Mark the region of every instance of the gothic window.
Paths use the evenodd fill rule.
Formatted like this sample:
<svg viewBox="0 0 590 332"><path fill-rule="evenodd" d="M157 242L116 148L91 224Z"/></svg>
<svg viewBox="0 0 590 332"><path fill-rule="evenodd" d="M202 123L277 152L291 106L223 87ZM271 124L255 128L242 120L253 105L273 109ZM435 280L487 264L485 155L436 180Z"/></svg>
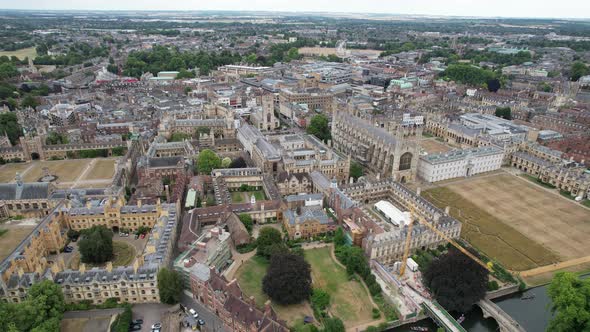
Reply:
<svg viewBox="0 0 590 332"><path fill-rule="evenodd" d="M399 170L406 170L411 168L412 154L409 152L407 152L403 154L400 159L400 163Z"/></svg>

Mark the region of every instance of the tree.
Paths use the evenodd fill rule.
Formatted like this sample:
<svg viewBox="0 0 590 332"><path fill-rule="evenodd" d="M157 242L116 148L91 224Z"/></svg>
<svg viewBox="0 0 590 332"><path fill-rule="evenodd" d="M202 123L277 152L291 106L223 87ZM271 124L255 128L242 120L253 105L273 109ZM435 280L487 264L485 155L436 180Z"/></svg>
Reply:
<svg viewBox="0 0 590 332"><path fill-rule="evenodd" d="M328 125L329 120L326 115L321 114L313 116L311 120L309 125L306 130L308 134L314 135L318 138L323 141L328 141L326 140L331 139L331 135L330 128Z"/></svg>
<svg viewBox="0 0 590 332"><path fill-rule="evenodd" d="M554 277L548 289L548 294L552 302L551 309L553 313L553 317L549 324L547 331L565 332L568 331L586 331L590 330L590 280L586 279L581 279L574 274L569 272L558 272Z"/></svg>
<svg viewBox="0 0 590 332"><path fill-rule="evenodd" d="M512 119L511 114L511 108L509 107L498 107L495 112L495 116L500 117L507 120L511 120Z"/></svg>
<svg viewBox="0 0 590 332"><path fill-rule="evenodd" d="M167 268L162 268L158 273L157 277L158 281L158 286L160 298L160 302L168 304L175 304L179 302L183 287L182 279L180 275L177 271L171 270Z"/></svg>
<svg viewBox="0 0 590 332"><path fill-rule="evenodd" d="M200 152L198 156L197 163L198 171L202 174L210 174L212 170L221 167L221 160L212 150L206 149Z"/></svg>
<svg viewBox="0 0 590 332"><path fill-rule="evenodd" d="M28 107L35 108L40 105L39 104L38 99L33 96L29 94L30 95L25 96L21 102L21 107L26 108Z"/></svg>
<svg viewBox="0 0 590 332"><path fill-rule="evenodd" d="M449 311L467 312L471 309L472 305L483 298L486 292L486 285L488 277L488 270L483 267L473 260L456 249L450 248L447 253L440 256L433 260L426 270L423 276L425 283L434 296L443 307Z"/></svg>
<svg viewBox="0 0 590 332"><path fill-rule="evenodd" d="M454 81L465 84L474 85L482 85L490 80L495 79L495 74L491 71L480 68L467 64L450 64L447 68L442 74L442 76Z"/></svg>
<svg viewBox="0 0 590 332"><path fill-rule="evenodd" d="M66 144L68 143L68 139L66 135L56 132L50 132L46 139L46 143L47 145Z"/></svg>
<svg viewBox="0 0 590 332"><path fill-rule="evenodd" d="M282 236L280 231L274 228L269 226L261 227L258 237L256 241L257 243L257 255L265 257L270 259L270 255L267 249L270 246L277 243L282 243Z"/></svg>
<svg viewBox="0 0 590 332"><path fill-rule="evenodd" d="M18 75L18 71L14 63L9 62L5 62L5 63L0 64L0 80L4 80Z"/></svg>
<svg viewBox="0 0 590 332"><path fill-rule="evenodd" d="M6 133L8 136L10 141L13 145L17 143L20 136L22 136L22 131L17 119L16 113L12 112L9 112L0 114L0 135L4 135Z"/></svg>
<svg viewBox="0 0 590 332"><path fill-rule="evenodd" d="M247 166L246 162L245 162L244 158L240 157L238 157L232 161L229 167L230 168L246 168Z"/></svg>
<svg viewBox="0 0 590 332"><path fill-rule="evenodd" d="M575 81L579 80L579 78L586 75L590 72L588 66L582 62L578 61L577 61L572 64L572 66L570 72L570 77L571 81Z"/></svg>
<svg viewBox="0 0 590 332"><path fill-rule="evenodd" d="M492 92L496 92L500 89L501 85L500 81L497 79L491 79L487 81L487 85L488 91Z"/></svg>
<svg viewBox="0 0 590 332"><path fill-rule="evenodd" d="M0 303L0 328L4 331L58 331L61 318L65 309L65 302L61 287L50 280L43 280L32 285L28 292L27 298L22 303Z"/></svg>
<svg viewBox="0 0 590 332"><path fill-rule="evenodd" d="M314 288L312 292L311 301L312 306L313 306L319 310L322 311L326 309L330 303L330 294L322 289L318 288Z"/></svg>
<svg viewBox="0 0 590 332"><path fill-rule="evenodd" d="M253 226L253 222L252 218L249 214L243 213L239 215L239 218L242 223L243 223L249 233L253 232L252 231Z"/></svg>
<svg viewBox="0 0 590 332"><path fill-rule="evenodd" d="M113 232L109 229L102 225L100 226L95 226L81 231L82 238L79 242L79 248L81 256L81 262L88 263L100 264L110 260L113 258L113 244L112 242Z"/></svg>
<svg viewBox="0 0 590 332"><path fill-rule="evenodd" d="M226 157L221 160L221 167L223 168L227 168L231 165L232 161L231 158L227 157Z"/></svg>
<svg viewBox="0 0 590 332"><path fill-rule="evenodd" d="M169 142L178 142L182 141L186 139L190 139L191 136L187 134L180 132L176 132L172 134L169 140Z"/></svg>
<svg viewBox="0 0 590 332"><path fill-rule="evenodd" d="M359 177L363 176L364 172L362 165L357 162L353 161L352 161L350 165L349 171L350 177L352 177L355 181L358 180Z"/></svg>
<svg viewBox="0 0 590 332"><path fill-rule="evenodd" d="M335 232L333 241L335 246L338 247L346 244L346 241L343 229L340 227L337 228Z"/></svg>
<svg viewBox="0 0 590 332"><path fill-rule="evenodd" d="M342 320L337 317L332 317L324 320L324 332L344 332L345 330Z"/></svg>
<svg viewBox="0 0 590 332"><path fill-rule="evenodd" d="M312 292L311 283L311 266L300 256L292 254L278 254L272 256L267 273L263 279L263 291L275 302L283 305L296 304L308 299Z"/></svg>

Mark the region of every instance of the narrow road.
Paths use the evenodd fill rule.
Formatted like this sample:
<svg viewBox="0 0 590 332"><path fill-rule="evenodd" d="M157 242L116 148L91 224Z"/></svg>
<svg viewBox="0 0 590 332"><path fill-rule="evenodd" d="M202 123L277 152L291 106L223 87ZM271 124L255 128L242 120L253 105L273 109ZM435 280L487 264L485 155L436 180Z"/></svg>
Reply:
<svg viewBox="0 0 590 332"><path fill-rule="evenodd" d="M181 299L180 303L186 307L195 309L198 314L199 314L199 318L204 320L206 324L204 325L208 327L208 331L217 332L229 332L225 327L221 319L208 309L200 303L196 301L192 298L192 293L186 290L181 294Z"/></svg>

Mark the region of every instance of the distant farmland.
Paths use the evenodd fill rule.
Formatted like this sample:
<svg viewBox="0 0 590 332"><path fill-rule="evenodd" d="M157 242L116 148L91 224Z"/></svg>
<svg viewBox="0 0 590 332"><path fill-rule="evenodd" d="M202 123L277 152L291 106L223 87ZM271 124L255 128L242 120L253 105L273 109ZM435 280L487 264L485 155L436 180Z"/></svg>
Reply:
<svg viewBox="0 0 590 332"><path fill-rule="evenodd" d="M0 51L0 56L9 56L7 57L16 56L20 60L24 60L27 56L29 59L33 59L37 57L36 47L29 47L31 48L27 48L13 51Z"/></svg>

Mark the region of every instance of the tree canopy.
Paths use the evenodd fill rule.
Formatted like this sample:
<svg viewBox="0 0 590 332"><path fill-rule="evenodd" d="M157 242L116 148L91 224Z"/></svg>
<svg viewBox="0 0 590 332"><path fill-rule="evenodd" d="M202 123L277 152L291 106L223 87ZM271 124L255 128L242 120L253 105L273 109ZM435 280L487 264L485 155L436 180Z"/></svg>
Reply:
<svg viewBox="0 0 590 332"><path fill-rule="evenodd" d="M257 243L257 255L265 257L270 258L272 251L268 249L274 244L282 243L282 236L280 231L274 228L269 226L261 227L258 237L256 241Z"/></svg>
<svg viewBox="0 0 590 332"><path fill-rule="evenodd" d="M344 332L345 330L344 324L343 324L342 320L337 317L333 317L329 318L324 319L324 332Z"/></svg>
<svg viewBox="0 0 590 332"><path fill-rule="evenodd" d="M243 213L242 212L239 216L240 221L243 223L249 233L251 233L253 228L253 222L252 218L249 214Z"/></svg>
<svg viewBox="0 0 590 332"><path fill-rule="evenodd" d="M442 74L442 76L459 83L467 84L472 85L482 85L490 80L494 79L496 75L492 71L484 69L468 64L450 64L447 68Z"/></svg>
<svg viewBox="0 0 590 332"><path fill-rule="evenodd" d="M78 243L81 256L81 261L85 263L101 264L110 260L113 258L113 241L112 243L113 232L109 229L102 225L100 226L95 226L81 231L82 238Z"/></svg>
<svg viewBox="0 0 590 332"><path fill-rule="evenodd" d="M234 159L229 166L229 168L243 168L247 167L247 165L243 157L239 157L235 159Z"/></svg>
<svg viewBox="0 0 590 332"><path fill-rule="evenodd" d="M449 311L467 312L471 309L472 305L483 298L486 292L486 285L488 277L488 270L480 265L472 259L452 247L448 252L433 260L424 273L423 277L426 285L440 304Z"/></svg>
<svg viewBox="0 0 590 332"><path fill-rule="evenodd" d="M210 174L212 170L221 167L221 160L212 150L208 149L203 149L199 154L197 160L197 165L198 171L202 174Z"/></svg>
<svg viewBox="0 0 590 332"><path fill-rule="evenodd" d="M64 297L60 286L49 280L44 280L32 285L28 292L26 300L20 303L8 303L0 302L0 328L4 331L33 331L38 332L47 331L59 331L60 322L65 308Z"/></svg>
<svg viewBox="0 0 590 332"><path fill-rule="evenodd" d="M563 332L570 331L590 331L590 279L581 279L572 273L566 272L558 272L554 277L548 289L548 294L552 302L551 309L554 315L548 326L547 331Z"/></svg>
<svg viewBox="0 0 590 332"><path fill-rule="evenodd" d="M46 144L51 145L62 144L66 144L68 143L68 139L66 135L56 132L51 132L47 135L46 140Z"/></svg>
<svg viewBox="0 0 590 332"><path fill-rule="evenodd" d="M359 177L363 176L364 172L362 165L355 161L352 161L350 165L349 174L350 172L350 177L351 177L356 181Z"/></svg>
<svg viewBox="0 0 590 332"><path fill-rule="evenodd" d="M182 279L180 275L177 271L171 270L167 268L162 268L158 273L157 277L158 281L158 286L160 297L160 302L168 304L175 304L179 302L183 287Z"/></svg>
<svg viewBox="0 0 590 332"><path fill-rule="evenodd" d="M9 139L13 145L17 143L20 136L22 136L22 131L17 119L16 113L10 112L0 114L0 135L4 135L5 133L8 135Z"/></svg>
<svg viewBox="0 0 590 332"><path fill-rule="evenodd" d="M511 120L512 119L511 112L511 108L509 107L497 107L495 112L495 116L500 117L507 120Z"/></svg>
<svg viewBox="0 0 590 332"><path fill-rule="evenodd" d="M267 273L263 279L263 291L275 302L283 305L296 304L308 299L312 292L311 267L301 256L287 253L288 254L276 254L271 257L270 264Z"/></svg>
<svg viewBox="0 0 590 332"><path fill-rule="evenodd" d="M570 72L570 77L571 81L575 81L579 80L580 77L590 74L590 70L587 65L582 62L578 61L577 61L572 64L572 66Z"/></svg>
<svg viewBox="0 0 590 332"><path fill-rule="evenodd" d="M306 130L308 134L314 135L322 141L326 141L331 138L331 133L329 125L328 126L329 121L328 117L322 114L317 115L313 116Z"/></svg>

